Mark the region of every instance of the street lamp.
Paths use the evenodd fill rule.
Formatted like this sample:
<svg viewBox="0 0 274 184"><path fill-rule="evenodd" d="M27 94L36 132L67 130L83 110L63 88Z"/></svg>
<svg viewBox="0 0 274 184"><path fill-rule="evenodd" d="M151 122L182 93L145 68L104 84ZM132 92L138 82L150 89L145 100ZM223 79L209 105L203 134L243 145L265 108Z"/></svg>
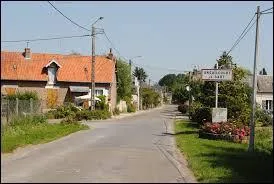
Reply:
<svg viewBox="0 0 274 184"><path fill-rule="evenodd" d="M92 39L92 63L91 63L92 65L91 70L92 68L91 75L91 84L92 82L91 91L91 110L94 110L95 108L95 28L94 26L98 21L103 19L103 17L99 17L92 25L92 35L91 33Z"/></svg>

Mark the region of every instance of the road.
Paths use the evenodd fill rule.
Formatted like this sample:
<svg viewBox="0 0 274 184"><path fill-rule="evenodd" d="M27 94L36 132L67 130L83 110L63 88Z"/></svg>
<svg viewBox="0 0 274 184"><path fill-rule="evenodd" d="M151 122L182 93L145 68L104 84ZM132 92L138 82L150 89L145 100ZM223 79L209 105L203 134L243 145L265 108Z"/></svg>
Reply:
<svg viewBox="0 0 274 184"><path fill-rule="evenodd" d="M19 150L9 156L2 157L1 162L1 182L157 182L196 182L191 172L186 166L186 162L175 150L174 136L165 132L172 133L172 124L174 116L176 112L176 106L169 105L162 108L130 117L121 119L92 122L86 122L92 129L75 133L50 143L32 146Z"/></svg>

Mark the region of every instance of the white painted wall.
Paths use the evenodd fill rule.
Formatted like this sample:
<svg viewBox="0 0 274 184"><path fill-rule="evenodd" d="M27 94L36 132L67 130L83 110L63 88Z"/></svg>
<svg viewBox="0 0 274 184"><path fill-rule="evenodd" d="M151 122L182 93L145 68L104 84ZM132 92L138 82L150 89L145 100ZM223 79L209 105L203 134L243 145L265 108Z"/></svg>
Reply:
<svg viewBox="0 0 274 184"><path fill-rule="evenodd" d="M273 93L257 93L256 97L256 101L262 108L262 101L265 100L273 100Z"/></svg>

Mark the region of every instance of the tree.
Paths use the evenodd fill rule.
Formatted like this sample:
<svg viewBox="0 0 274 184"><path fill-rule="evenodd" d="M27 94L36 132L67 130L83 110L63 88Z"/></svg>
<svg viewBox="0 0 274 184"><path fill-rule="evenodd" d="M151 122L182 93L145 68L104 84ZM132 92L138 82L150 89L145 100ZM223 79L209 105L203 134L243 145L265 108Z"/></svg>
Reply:
<svg viewBox="0 0 274 184"><path fill-rule="evenodd" d="M258 73L261 75L267 75L266 69L264 68Z"/></svg>
<svg viewBox="0 0 274 184"><path fill-rule="evenodd" d="M136 67L133 73L134 76L138 78L137 79L141 82L145 82L148 76L144 70L143 68Z"/></svg>
<svg viewBox="0 0 274 184"><path fill-rule="evenodd" d="M130 101L127 99L131 99L132 92L131 75L130 71L130 67L127 62L124 61L120 59L118 59L117 62L117 101L123 100Z"/></svg>
<svg viewBox="0 0 274 184"><path fill-rule="evenodd" d="M181 87L179 87L175 89L172 95L172 98L175 102L183 104L184 103L189 100L189 92L187 91L185 86Z"/></svg>
<svg viewBox="0 0 274 184"><path fill-rule="evenodd" d="M167 87L169 91L173 91L178 88L180 88L186 84L188 80L189 79L187 79L185 74L178 74L176 77L176 74L168 74L166 75L159 80L159 85L162 86L167 86Z"/></svg>
<svg viewBox="0 0 274 184"><path fill-rule="evenodd" d="M161 98L159 94L153 90L149 88L141 88L140 94L141 94L143 108L144 106L146 109L151 107L155 107L159 105L160 104L160 100Z"/></svg>
<svg viewBox="0 0 274 184"><path fill-rule="evenodd" d="M160 79L158 83L159 83L160 86L168 86L166 87L170 90L172 90L173 87L176 82L176 74L168 74L166 75Z"/></svg>
<svg viewBox="0 0 274 184"><path fill-rule="evenodd" d="M231 55L230 57L224 52L217 61L220 68L231 68L233 75L233 81L223 81L219 83L218 107L226 107L228 110L228 119L232 119L239 123L247 124L249 120L251 109L251 89L247 84L242 81L248 75L248 70L240 67L233 63ZM201 87L201 92L202 92L200 96L197 100L203 104L203 106L210 107L215 107L215 82L204 82Z"/></svg>

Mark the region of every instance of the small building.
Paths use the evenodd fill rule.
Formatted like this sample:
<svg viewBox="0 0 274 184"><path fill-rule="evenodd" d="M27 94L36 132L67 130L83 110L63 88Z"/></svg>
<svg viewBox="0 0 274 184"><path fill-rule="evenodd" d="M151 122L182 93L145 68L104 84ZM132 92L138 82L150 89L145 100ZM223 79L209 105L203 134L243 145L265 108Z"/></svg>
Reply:
<svg viewBox="0 0 274 184"><path fill-rule="evenodd" d="M257 75L257 89L256 100L257 104L259 104L261 108L268 111L273 112L273 76L271 75ZM254 87L252 85L253 79L253 75L249 75L246 80L250 87Z"/></svg>
<svg viewBox="0 0 274 184"><path fill-rule="evenodd" d="M50 54L46 53L31 53L30 48L26 48L24 52L17 52L1 51L1 94L6 94L10 93L28 91L36 91L39 97L42 101L42 109L48 109L48 102L50 98L54 98L56 101L56 105L60 105L66 102L74 102L75 97L89 94L91 86L91 71L92 65L91 60L91 56L73 55ZM116 61L110 49L109 54L104 56L95 56L95 95L105 95L110 103L112 109L114 109L116 105Z"/></svg>

